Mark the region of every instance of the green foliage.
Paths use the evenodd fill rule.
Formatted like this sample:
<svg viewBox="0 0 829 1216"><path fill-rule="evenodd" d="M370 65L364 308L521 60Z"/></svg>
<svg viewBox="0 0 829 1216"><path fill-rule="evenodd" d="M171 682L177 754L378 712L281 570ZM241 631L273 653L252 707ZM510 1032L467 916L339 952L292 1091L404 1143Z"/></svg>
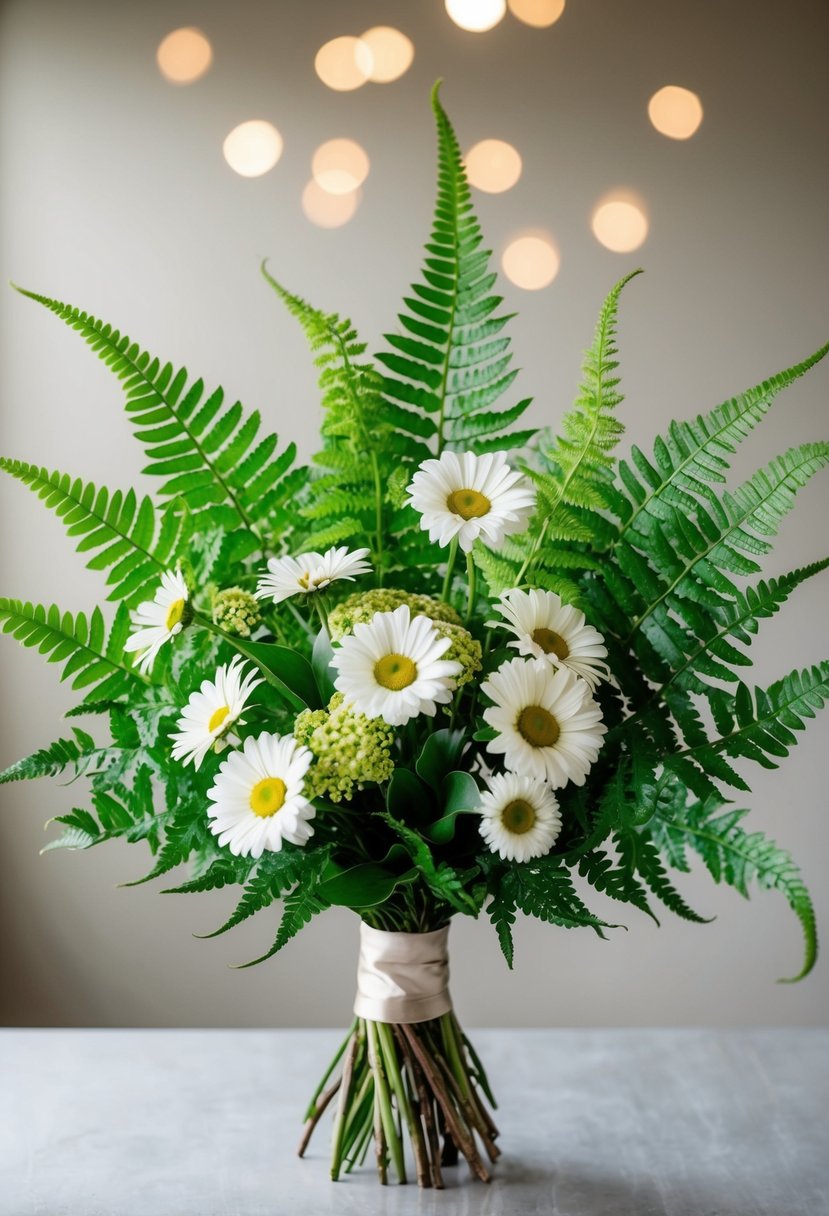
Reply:
<svg viewBox="0 0 829 1216"><path fill-rule="evenodd" d="M122 600L131 608L153 597L162 573L182 558L188 535L189 516L175 502L159 513L147 495L139 501L134 491L109 491L56 472L15 460L0 458L0 468L32 489L62 519L70 537L79 538L76 545L78 552L93 554L87 561L88 568L108 571L107 582L112 588L107 599Z"/></svg>
<svg viewBox="0 0 829 1216"><path fill-rule="evenodd" d="M113 839L123 838L132 843L147 839L153 852L158 848L160 826L164 819L154 811L150 769L143 765L138 769L131 789L118 782L111 783L107 789L95 789L91 795L94 812L75 808L68 814L56 816L53 822L63 825L64 831L45 846L42 852L60 849L85 849Z"/></svg>
<svg viewBox="0 0 829 1216"><path fill-rule="evenodd" d="M296 452L293 444L276 456L277 436L259 437L261 419L258 410L246 415L238 402L226 408L222 388L206 396L201 379L190 383L187 371L160 362L108 324L72 306L19 288L22 294L38 302L78 332L122 383L126 396L126 407L136 434L150 458L144 472L166 479L158 492L163 499L180 499L192 514L194 531L218 525L229 533L241 529L234 552L237 558L268 548L290 531L293 520L292 498L305 480L302 469L289 474Z"/></svg>
<svg viewBox="0 0 829 1216"><path fill-rule="evenodd" d="M267 960L327 906L352 906L378 927L422 931L486 907L509 966L513 964L512 928L519 912L561 927L612 928L587 907L573 880L653 917L656 901L688 921L702 921L667 875L699 854L712 876L746 894L751 883L781 891L800 920L806 940L805 976L816 956L815 912L790 855L741 824L746 812L724 809L724 788L746 789L744 761L774 768L829 695L829 662L752 691L741 679L754 635L802 582L827 568L829 559L750 585L797 493L829 459L829 443L814 442L790 449L732 490L725 485L731 457L779 394L824 357L829 347L688 422L672 422L648 454L636 447L618 464L614 453L622 433L617 327L620 298L636 270L616 283L603 304L574 404L552 441L515 429L530 402L500 403L514 382L507 326L467 184L460 144L434 91L438 149L437 203L422 270L376 363L349 319L319 310L287 290L263 268L264 277L305 332L318 366L323 410L322 443L311 471L294 467L295 449L260 433L260 418L143 351L113 327L68 305L24 291L79 333L124 385L128 415L150 461L145 471L162 479L158 502L14 460L0 465L55 511L91 568L104 571L117 610L109 632L99 608L90 615L0 599L1 628L63 667L63 678L84 697L69 715L96 714L107 722L112 740L100 744L81 727L0 773L0 783L61 774L89 779L89 807L56 817L62 832L46 848L84 849L114 838L148 842L153 867L132 886L190 866L168 893L190 894L242 886L237 905L212 938L283 900L283 914ZM557 790L563 827L549 854L523 863L505 862L482 847L478 825L481 775L502 762L484 750L494 733L481 721L480 679L458 688L452 704L396 733L392 777L368 781L358 760L336 807L317 797L313 840L253 859L235 856L214 837L206 808L220 760L210 751L199 769L170 760L170 734L186 698L233 653L241 654L265 676L237 728L243 735L294 732L298 710L326 705L333 691L331 645L302 618L307 604L263 608L250 616L255 633L242 638L215 628L211 610L217 590L250 596L262 556L344 545L370 548L376 585L438 594L446 553L426 539L405 492L417 465L449 448L486 452L527 447L523 468L537 489L537 510L527 529L491 551L478 542L472 554L493 595L515 586L550 589L580 608L604 636L612 678L595 691L609 732L586 784ZM151 597L163 572L181 562L193 594L184 629L160 654L149 680L124 655L132 608ZM513 652L491 643L483 597L472 592L466 619L489 673ZM448 575L449 616L461 605Z"/></svg>
<svg viewBox="0 0 829 1216"><path fill-rule="evenodd" d="M690 714L686 704L679 717L691 745L683 751L666 757L665 762L674 773L687 779L689 765L696 765L702 773L735 788L747 790L749 786L724 758L747 758L766 768L777 768L777 760L786 757L796 741L795 732L805 729L804 719L813 718L829 696L829 660L802 672L794 671L765 689L755 688L753 694L745 684L738 682L736 694L717 689L709 690L709 700L719 736L711 741L701 722Z"/></svg>
<svg viewBox="0 0 829 1216"><path fill-rule="evenodd" d="M620 279L603 302L593 341L582 364L582 380L574 406L563 418L561 435L542 452L544 468L528 471L536 485L539 509L528 533L507 543L497 555L477 545L475 555L493 594L525 582L557 593L570 602L580 602L579 587L564 571L597 569L597 563L586 548L598 548L613 534L603 510L608 504L614 463L612 453L625 429L614 412L623 399L619 386L616 334L619 301L622 290L641 271L637 270Z"/></svg>
<svg viewBox="0 0 829 1216"><path fill-rule="evenodd" d="M322 433L323 447L313 460L322 472L310 482L309 499L300 512L308 522L308 547L323 548L343 542L369 546L375 563L382 563L388 522L388 484L398 460L412 466L428 452L421 439L432 434L434 426L415 411L383 401L381 376L364 357L366 348L349 319L342 319L335 313L325 313L285 289L263 266L264 277L303 328L319 369L323 411Z"/></svg>
<svg viewBox="0 0 829 1216"><path fill-rule="evenodd" d="M51 662L63 664L62 680L69 681L73 689L86 689L84 700L116 699L133 695L148 681L126 663L123 648L129 632L129 616L125 605L120 604L108 636L102 613L96 606L91 615L63 613L54 605L49 607L0 597L0 623L4 632L12 634L24 647L35 648Z"/></svg>
<svg viewBox="0 0 829 1216"><path fill-rule="evenodd" d="M624 523L615 543L638 531L649 532L648 516L661 518L666 509L677 508L694 512L698 502L716 502L714 484L724 482L731 458L739 444L763 417L779 394L823 359L829 350L827 343L813 355L690 421L671 421L667 434L655 440L653 461L649 461L637 447L632 450L632 464L620 461L619 474L625 491L613 499L613 506Z"/></svg>
<svg viewBox="0 0 829 1216"><path fill-rule="evenodd" d="M377 355L384 367L383 392L387 399L405 410L413 406L430 426L438 456L445 446L480 452L524 446L535 431L507 432L519 420L531 402L524 400L509 408L493 408L500 396L510 388L518 372L510 367L509 339L503 332L510 316L496 315L502 299L490 293L497 275L489 270L490 252L481 248L482 234L472 207L461 149L454 131L441 104L437 85L432 96L438 139L438 192L430 240L426 243L422 280L414 284L399 319L403 332L385 335L391 350Z"/></svg>
<svg viewBox="0 0 829 1216"><path fill-rule="evenodd" d="M490 905L489 912L497 930L502 949L509 966L513 966L513 950L510 930L516 909L527 915L564 928L590 927L602 938L605 928L612 927L591 912L575 890L570 872L556 856L548 856L507 868L500 877L497 888L497 895Z"/></svg>
<svg viewBox="0 0 829 1216"><path fill-rule="evenodd" d="M722 802L715 798L691 806L684 815L660 822L661 843L675 865L682 869L689 868L683 851L687 845L700 856L715 882L725 882L748 899L752 882L765 889L778 890L786 899L800 922L804 937L805 952L803 965L795 980L803 979L813 968L817 955L817 935L814 908L800 872L789 854L759 832L748 833L740 824L748 811L733 809L724 810Z"/></svg>
<svg viewBox="0 0 829 1216"><path fill-rule="evenodd" d="M264 955L241 965L241 969L255 966L271 958L301 931L313 917L330 906L318 892L328 860L327 850L318 850L301 854L301 877L297 886L285 897L282 916L274 943Z"/></svg>

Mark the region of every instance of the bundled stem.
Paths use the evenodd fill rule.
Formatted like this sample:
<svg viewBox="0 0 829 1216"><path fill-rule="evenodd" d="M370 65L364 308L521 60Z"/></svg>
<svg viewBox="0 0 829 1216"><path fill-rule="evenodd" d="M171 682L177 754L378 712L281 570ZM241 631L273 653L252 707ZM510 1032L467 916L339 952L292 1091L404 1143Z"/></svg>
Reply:
<svg viewBox="0 0 829 1216"><path fill-rule="evenodd" d="M379 1180L386 1185L390 1164L399 1184L407 1181L405 1139L409 1143L419 1187L443 1189L442 1166L454 1164L461 1153L475 1176L486 1182L491 1178L478 1147L479 1142L491 1162L500 1154L495 1142L498 1132L484 1100L495 1106L484 1070L451 1012L437 1019L413 1025L399 1025L356 1019L311 1099L298 1152L303 1157L320 1118L338 1094L332 1144L331 1177L335 1180L363 1162L373 1140ZM341 1074L328 1084L340 1059L343 1063Z"/></svg>

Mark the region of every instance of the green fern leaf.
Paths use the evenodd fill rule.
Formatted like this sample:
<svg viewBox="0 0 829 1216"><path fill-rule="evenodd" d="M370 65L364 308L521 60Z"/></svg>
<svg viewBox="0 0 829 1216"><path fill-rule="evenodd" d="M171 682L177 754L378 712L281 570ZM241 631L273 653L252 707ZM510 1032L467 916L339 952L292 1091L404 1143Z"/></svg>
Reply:
<svg viewBox="0 0 829 1216"><path fill-rule="evenodd" d="M518 372L510 367L509 340L502 332L510 317L495 314L502 299L490 294L496 276L489 271L490 252L481 249L482 234L473 210L460 145L439 98L437 85L432 98L438 138L438 191L432 230L426 246L422 280L413 285L399 319L403 331L385 335L391 349L376 356L386 369L382 390L390 402L433 418L437 455L448 445L478 452L508 446L510 436L503 434L527 411L528 399L506 409L494 409L495 403L511 386Z"/></svg>
<svg viewBox="0 0 829 1216"><path fill-rule="evenodd" d="M726 882L748 899L750 883L755 882L763 889L777 890L784 896L800 922L804 937L805 953L802 968L798 974L785 982L794 982L807 976L816 962L818 945L815 914L812 902L799 870L788 853L759 832L748 833L740 825L740 820L747 814L745 810L722 810L722 800L712 799L692 806L682 817L665 819L662 826L666 833L687 843L701 858L715 882Z"/></svg>
<svg viewBox="0 0 829 1216"><path fill-rule="evenodd" d="M269 546L273 536L291 516L291 487L285 485L284 473L295 457L294 445L274 459L278 439L272 435L257 441L261 421L258 411L246 416L238 402L226 408L221 388L205 398L202 380L188 384L187 370L160 363L116 329L75 307L17 287L21 294L43 305L78 333L122 382L126 397L126 406L138 439L145 447L150 460L144 471L165 478L159 494L166 499L182 499L193 515L194 525L201 529L218 522L228 530L240 527L251 531L261 549Z"/></svg>
<svg viewBox="0 0 829 1216"><path fill-rule="evenodd" d="M207 939L221 935L271 904L303 878L306 854L293 848L285 848L281 852L264 854L254 873L247 883L238 905L230 917L216 930L211 933L197 936Z"/></svg>
<svg viewBox="0 0 829 1216"><path fill-rule="evenodd" d="M328 850L322 849L303 855L302 873L299 885L285 897L282 917L274 943L265 954L242 965L237 969L244 969L258 965L272 957L300 932L312 918L330 906L318 893L323 871L328 861Z"/></svg>
<svg viewBox="0 0 829 1216"><path fill-rule="evenodd" d="M96 607L89 618L84 614L63 613L54 605L48 607L0 597L0 626L27 648L35 647L51 662L63 663L62 679L68 681L73 689L86 688L84 700L95 701L128 698L150 682L127 664L123 648L130 629L129 612L123 603L119 605L108 638L103 616Z"/></svg>
<svg viewBox="0 0 829 1216"><path fill-rule="evenodd" d="M86 561L89 568L108 571L109 600L124 600L128 607L133 607L154 594L159 576L181 558L188 535L188 515L173 504L158 515L150 499L146 496L139 502L134 492L109 491L56 472L50 474L46 469L19 461L0 458L0 468L26 485L62 519L70 537L77 538L77 551L93 555Z"/></svg>
<svg viewBox="0 0 829 1216"><path fill-rule="evenodd" d="M667 434L655 441L653 465L635 448L633 457L637 470L624 461L618 471L628 497L620 494L611 505L623 522L616 544L643 529L647 532L647 516L661 517L665 509L695 510L698 502L711 501L713 483L722 483L737 446L762 418L780 393L824 358L829 349L828 343L811 356L689 422L672 422Z"/></svg>

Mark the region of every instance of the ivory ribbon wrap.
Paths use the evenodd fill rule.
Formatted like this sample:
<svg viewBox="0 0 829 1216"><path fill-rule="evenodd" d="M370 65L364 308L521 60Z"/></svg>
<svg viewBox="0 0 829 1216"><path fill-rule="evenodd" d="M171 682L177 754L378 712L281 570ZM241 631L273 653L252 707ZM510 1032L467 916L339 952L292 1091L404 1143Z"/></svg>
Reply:
<svg viewBox="0 0 829 1216"><path fill-rule="evenodd" d="M449 926L427 933L389 932L375 929L361 921L361 936L357 978L357 994L354 1007L355 1015L372 1021L401 1024L413 1024L441 1016L452 1008L448 987L449 972L447 947Z"/></svg>

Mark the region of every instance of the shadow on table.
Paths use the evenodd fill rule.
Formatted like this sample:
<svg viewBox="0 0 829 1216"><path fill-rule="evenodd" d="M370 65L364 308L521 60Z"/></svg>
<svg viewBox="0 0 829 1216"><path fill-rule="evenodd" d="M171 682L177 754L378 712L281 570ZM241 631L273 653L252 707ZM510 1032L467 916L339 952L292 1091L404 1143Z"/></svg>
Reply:
<svg viewBox="0 0 829 1216"><path fill-rule="evenodd" d="M558 1163L548 1168L522 1165L520 1161L499 1161L491 1188L465 1187L469 1216L497 1216L507 1212L522 1216L685 1216L758 1216L758 1211L772 1211L762 1200L769 1201L772 1196L734 1192L741 1189L736 1179L723 1178L720 1184L711 1179L665 1178L658 1182L648 1177L616 1174L586 1167L581 1161L572 1165ZM816 1207L809 1205L786 1209L786 1216L815 1216ZM468 1210L465 1205L456 1209L459 1216ZM453 1178L449 1183L456 1196L455 1183Z"/></svg>

